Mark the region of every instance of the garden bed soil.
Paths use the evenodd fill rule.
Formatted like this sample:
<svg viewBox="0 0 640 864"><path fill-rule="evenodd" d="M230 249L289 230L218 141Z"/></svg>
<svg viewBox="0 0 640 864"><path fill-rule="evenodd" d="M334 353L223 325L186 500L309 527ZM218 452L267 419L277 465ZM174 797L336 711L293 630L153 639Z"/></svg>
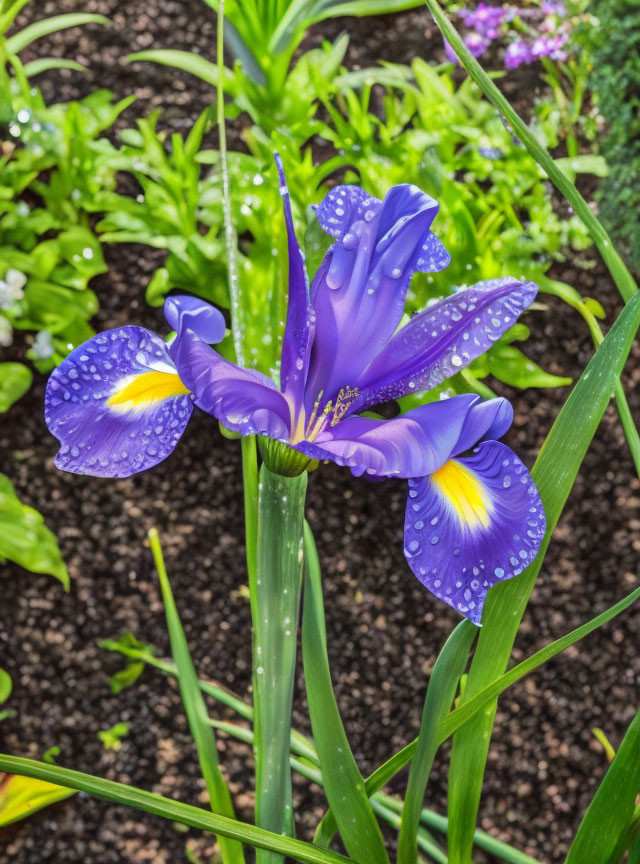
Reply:
<svg viewBox="0 0 640 864"><path fill-rule="evenodd" d="M73 580L68 595L52 578L31 575L10 564L0 567L0 665L14 677L13 718L0 724L0 751L38 758L53 745L60 747L59 763L194 803L207 802L175 682L148 668L136 684L113 697L107 678L124 665L119 657L98 648L97 640L130 632L168 654L163 608L144 535L152 524L159 528L178 605L198 671L248 698L250 691L250 617L246 592L239 446L222 438L210 418L197 413L173 455L154 470L123 481L96 480L57 472L52 464L57 445L42 422L43 379L1 420L0 469L12 477L23 500L39 509L58 536ZM329 648L337 697L357 761L366 774L417 734L427 678L439 650L458 617L419 586L401 554L406 483L369 484L334 466L324 466L310 477L308 516L316 534L324 574ZM547 862L560 862L606 767L606 757L590 731L599 725L616 747L637 708L640 694L639 608L632 609L505 693L500 702L481 807L480 827ZM518 660L582 623L629 592L638 579L640 490L614 408L609 409L585 460L527 610L513 656ZM171 46L212 55L215 23L200 0L136 2L66 0L33 5L38 16L80 9L108 14L112 26L72 31L42 40L43 53L85 58L91 65L87 77L58 72L43 84L49 99L76 98L99 86L139 97L122 122L160 106L166 127L185 132L212 95L205 85L161 66L126 64L126 51ZM181 862L187 845L208 860L212 839L150 816L81 795L44 810L0 833L0 860L21 864ZM351 34L350 64L440 56L443 50L424 10L362 22L351 18L313 30L307 45L345 29ZM94 282L102 306L95 322L98 329L129 323L162 328L159 312L144 304L144 288L159 256L145 247L107 248L109 273ZM546 309L527 315L533 334L526 351L551 372L577 377L593 351L585 326L572 309L545 297ZM517 418L506 440L531 465L563 401L567 390L515 392L498 385L495 389L513 399ZM218 748L242 819L252 818L250 749L221 735ZM553 274L603 302L611 321L621 304L601 264L586 270L568 262ZM318 789L297 778L294 801L299 835L309 839L323 806ZM427 805L446 811L446 746L437 761L428 790ZM640 352L636 343L625 380L633 413L640 417ZM131 727L119 750L105 750L96 733L122 721ZM308 731L302 676L298 677L295 724ZM391 783L391 790L402 794L405 777ZM231 717L214 704L213 715ZM478 852L477 864L492 860Z"/></svg>

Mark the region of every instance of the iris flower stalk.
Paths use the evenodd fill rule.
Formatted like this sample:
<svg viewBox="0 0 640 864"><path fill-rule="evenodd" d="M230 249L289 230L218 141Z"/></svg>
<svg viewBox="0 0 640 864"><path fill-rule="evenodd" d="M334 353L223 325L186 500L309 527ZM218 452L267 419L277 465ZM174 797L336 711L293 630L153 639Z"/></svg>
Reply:
<svg viewBox="0 0 640 864"><path fill-rule="evenodd" d="M314 461L331 461L369 479L402 478L408 481L404 552L410 567L425 588L479 626L484 600L491 585L520 574L536 556L546 525L539 495L522 461L500 439L512 424L513 410L503 397L483 402L470 393L430 402L387 420L370 412L375 406L435 388L490 348L532 302L538 286L509 277L484 281L450 295L403 323L406 294L414 272L440 272L451 258L431 229L439 207L434 199L411 184L392 187L382 202L355 186L337 186L315 209L320 225L334 240L310 285L296 237L286 181L277 159L288 239L289 296L278 383L259 371L235 365L211 347L222 340L226 326L220 311L194 297L172 296L165 302L165 317L176 335L170 344L145 328L128 326L101 333L75 350L49 377L44 413L50 430L62 442L55 463L64 470L103 477L124 477L154 466L172 453L195 406L218 419L224 426L242 436L257 435L264 462L260 476L258 572L259 618L254 621L254 678L256 713L258 825L287 833L292 830L288 750L302 558L301 537L307 469Z"/></svg>

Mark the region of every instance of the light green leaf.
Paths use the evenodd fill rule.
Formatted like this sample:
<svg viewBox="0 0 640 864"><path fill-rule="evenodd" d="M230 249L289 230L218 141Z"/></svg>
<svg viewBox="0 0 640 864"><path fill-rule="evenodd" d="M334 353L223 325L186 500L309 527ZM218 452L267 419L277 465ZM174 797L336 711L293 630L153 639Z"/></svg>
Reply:
<svg viewBox="0 0 640 864"><path fill-rule="evenodd" d="M87 67L75 61L52 57L50 58L39 58L24 65L24 72L28 79L42 73L55 69L67 69L87 73Z"/></svg>
<svg viewBox="0 0 640 864"><path fill-rule="evenodd" d="M306 688L313 734L319 758L327 799L332 807L343 842L350 856L363 864L388 864L383 838L366 793L363 779L356 764L341 720L332 685L327 650L320 569L314 541L309 527L305 523L305 581L302 641Z"/></svg>
<svg viewBox="0 0 640 864"><path fill-rule="evenodd" d="M102 743L105 749L118 750L122 747L122 740L129 732L129 724L120 722L105 730L98 731L97 736Z"/></svg>
<svg viewBox="0 0 640 864"><path fill-rule="evenodd" d="M4 669L0 668L0 704L6 702L12 691L12 680L9 674Z"/></svg>
<svg viewBox="0 0 640 864"><path fill-rule="evenodd" d="M81 791L105 800L133 807L175 822L242 842L257 848L266 849L292 858L302 864L353 864L350 859L332 851L318 848L308 843L272 833L248 824L130 786L58 766L23 758L0 754L0 771L7 772L65 786L68 794L73 790Z"/></svg>
<svg viewBox="0 0 640 864"><path fill-rule="evenodd" d="M2 362L0 365L0 414L8 411L11 406L27 392L31 384L33 376L28 367L23 364L15 362Z"/></svg>
<svg viewBox="0 0 640 864"><path fill-rule="evenodd" d="M67 569L61 556L56 537L46 526L40 513L34 509L25 505L19 500L9 479L0 473L0 560L7 559L32 572L49 574L60 580L64 586L65 590L69 590L69 578Z"/></svg>
<svg viewBox="0 0 640 864"><path fill-rule="evenodd" d="M543 446L532 472L532 476L540 493L546 513L547 527L543 543L536 559L520 576L496 586L489 591L483 613L483 623L463 698L463 704L503 674L509 659L519 624L537 577L554 530L585 454L606 408L640 323L640 293L636 292L628 302L566 401ZM473 843L473 835L497 701L454 735L449 778L449 856L451 864L468 864Z"/></svg>
<svg viewBox="0 0 640 864"><path fill-rule="evenodd" d="M545 388L567 386L573 382L571 378L558 376L548 373L513 345L503 344L496 344L486 355L490 374L502 382L514 387L525 389L530 387Z"/></svg>
<svg viewBox="0 0 640 864"><path fill-rule="evenodd" d="M220 770L215 737L209 721L206 705L199 687L197 674L194 667L166 571L157 531L151 528L148 537L160 583L173 655L178 671L178 682L191 733L196 744L201 770L207 786L212 810L231 819L236 818L230 794ZM244 856L241 844L228 840L223 834L219 839L223 864L244 864Z"/></svg>
<svg viewBox="0 0 640 864"><path fill-rule="evenodd" d="M416 751L411 764L404 807L402 813L398 850L398 864L416 864L418 852L418 835L421 811L430 772L439 744L438 727L449 711L455 695L459 680L466 666L471 646L479 629L468 621L463 621L453 631L438 656L432 672L427 690Z"/></svg>
<svg viewBox="0 0 640 864"><path fill-rule="evenodd" d="M67 798L75 794L74 790L40 780L9 773L4 774L0 773L0 827L4 827L25 818L47 806Z"/></svg>
<svg viewBox="0 0 640 864"><path fill-rule="evenodd" d="M582 821L564 864L617 864L631 839L631 826L634 819L636 797L640 792L640 712L637 713L628 730Z"/></svg>
<svg viewBox="0 0 640 864"><path fill-rule="evenodd" d="M36 40L61 30L92 23L107 25L110 21L100 14L82 13L68 13L40 20L24 28L7 39L5 43L5 49L7 53L16 54Z"/></svg>
<svg viewBox="0 0 640 864"><path fill-rule="evenodd" d="M132 62L143 61L154 62L163 65L179 69L195 76L213 87L217 87L218 79L218 68L216 64L192 52L173 49L153 49L130 54L127 59Z"/></svg>

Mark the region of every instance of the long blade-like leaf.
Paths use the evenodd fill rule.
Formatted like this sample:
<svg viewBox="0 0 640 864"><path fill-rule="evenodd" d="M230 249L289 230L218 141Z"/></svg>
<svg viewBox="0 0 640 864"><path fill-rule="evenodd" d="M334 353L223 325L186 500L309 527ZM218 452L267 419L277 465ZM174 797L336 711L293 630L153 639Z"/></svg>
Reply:
<svg viewBox="0 0 640 864"><path fill-rule="evenodd" d="M196 745L202 773L206 783L212 810L231 819L236 818L230 794L220 770L214 733L209 721L207 709L199 685L198 677L191 658L187 642L167 574L156 528L149 530L149 540L160 583L173 656L178 670L178 682L190 729ZM241 844L221 836L219 840L223 864L244 864L244 856Z"/></svg>
<svg viewBox="0 0 640 864"><path fill-rule="evenodd" d="M89 13L67 13L40 20L24 28L7 39L5 45L6 52L15 55L36 40L61 30L92 23L105 25L109 23L108 19L102 15Z"/></svg>
<svg viewBox="0 0 640 864"><path fill-rule="evenodd" d="M620 746L583 819L567 856L565 864L617 864L632 836L631 826L634 820L636 799L640 791L640 712L638 712L628 729Z"/></svg>
<svg viewBox="0 0 640 864"><path fill-rule="evenodd" d="M213 87L217 87L219 77L217 65L203 57L191 52L174 49L152 49L130 54L127 58L130 61L149 61L181 70L193 75Z"/></svg>
<svg viewBox="0 0 640 864"><path fill-rule="evenodd" d="M305 580L302 642L306 688L313 734L319 757L327 797L334 811L341 836L346 849L354 860L363 864L389 864L381 832L364 787L364 781L356 764L341 720L332 685L327 652L321 578L316 546L309 526L305 524L304 534L305 548Z"/></svg>
<svg viewBox="0 0 640 864"><path fill-rule="evenodd" d="M532 473L544 505L547 521L545 538L536 559L519 577L498 585L489 592L483 615L483 624L468 678L463 701L467 701L503 674L508 662L519 625L554 530L588 447L603 415L622 369L640 322L640 293L636 292L625 307L568 398L543 446ZM454 735L449 776L449 855L451 864L469 864L486 760L497 704L496 701Z"/></svg>
<svg viewBox="0 0 640 864"><path fill-rule="evenodd" d="M24 65L24 72L28 79L42 73L55 69L65 69L87 73L87 68L76 61L53 57L47 58L39 58Z"/></svg>
<svg viewBox="0 0 640 864"><path fill-rule="evenodd" d="M470 649L479 629L466 620L456 627L439 653L430 678L424 705L420 731L418 738L416 752L411 764L400 830L397 864L416 864L418 851L418 835L421 809L432 764L439 745L438 728L450 709L455 695L459 680L465 669Z"/></svg>
<svg viewBox="0 0 640 864"><path fill-rule="evenodd" d="M302 528L307 481L306 473L296 477L285 477L271 472L264 463L260 471L259 500L257 579L249 586L254 595L251 606L254 614L253 666L256 796L256 824L266 829L291 836L293 831L292 786L289 759L292 703L295 674L298 622L302 575ZM281 864L278 856L259 852L256 864Z"/></svg>
<svg viewBox="0 0 640 864"><path fill-rule="evenodd" d="M322 849L305 842L275 834L245 823L130 786L58 766L23 758L0 754L0 771L30 777L81 791L99 798L132 807L161 817L165 819L236 840L256 848L265 849L290 857L302 864L352 864L351 859L328 850Z"/></svg>

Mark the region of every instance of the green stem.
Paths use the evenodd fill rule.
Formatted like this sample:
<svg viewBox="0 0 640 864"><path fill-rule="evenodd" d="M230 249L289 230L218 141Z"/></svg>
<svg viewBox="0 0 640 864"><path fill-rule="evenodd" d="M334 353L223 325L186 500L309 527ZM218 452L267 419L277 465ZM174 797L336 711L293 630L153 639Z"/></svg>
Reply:
<svg viewBox="0 0 640 864"><path fill-rule="evenodd" d="M249 824L238 821L137 788L73 770L24 758L0 754L0 771L32 778L78 790L98 798L129 806L175 822L242 842L259 849L265 849L291 858L304 864L355 864L349 858L326 849L321 849L305 842L277 835Z"/></svg>
<svg viewBox="0 0 640 864"><path fill-rule="evenodd" d="M289 760L291 722L302 573L302 532L307 479L306 472L296 477L284 477L274 473L263 464L260 473L257 566L252 609L254 613L253 668L256 787L256 825L277 833L292 836L293 826L291 775ZM272 853L258 852L256 864L278 864L283 859Z"/></svg>
<svg viewBox="0 0 640 864"><path fill-rule="evenodd" d="M514 133L537 163L543 168L549 178L570 203L576 213L586 226L599 250L623 299L627 302L637 288L635 281L622 259L615 249L608 234L576 187L557 165L551 155L532 133L495 84L486 74L479 63L472 55L436 0L425 0L428 7L437 25L459 58L461 64L487 97L498 109L511 124Z"/></svg>
<svg viewBox="0 0 640 864"><path fill-rule="evenodd" d="M240 319L241 315L237 261L237 246L231 211L224 104L224 85L225 79L224 56L224 0L219 0L217 22L217 58L218 70L217 93L217 117L219 137L219 147L223 192L223 210L225 242L227 257L231 327L237 363L241 366L245 366L244 349L244 325Z"/></svg>

